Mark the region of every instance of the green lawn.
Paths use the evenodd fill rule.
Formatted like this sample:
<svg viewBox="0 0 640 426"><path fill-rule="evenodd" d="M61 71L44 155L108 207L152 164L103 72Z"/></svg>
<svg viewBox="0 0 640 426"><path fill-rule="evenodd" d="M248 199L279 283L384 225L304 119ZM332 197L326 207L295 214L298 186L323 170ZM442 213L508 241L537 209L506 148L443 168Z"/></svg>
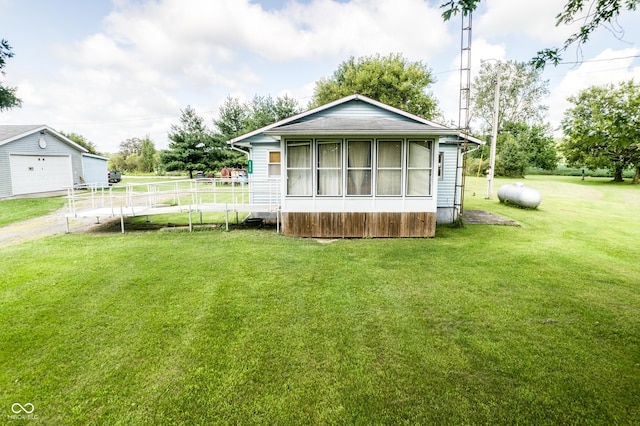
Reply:
<svg viewBox="0 0 640 426"><path fill-rule="evenodd" d="M531 177L525 183L542 191L543 200L539 210L521 210L484 199L486 179L469 179L466 209L487 209L520 221L521 227L490 226L438 227L435 239L377 239L343 240L324 245L314 240L282 237L269 230L169 230L89 235L61 235L0 250L0 415L12 421L12 403L33 404L35 416L44 424L452 424L634 424L640 416L640 272L636 248L639 238L640 188L626 184L610 184L603 180L562 177Z"/></svg>
<svg viewBox="0 0 640 426"><path fill-rule="evenodd" d="M44 197L42 198L19 198L0 200L0 226L1 226L39 216L52 212L63 207L66 202L66 198L62 197Z"/></svg>

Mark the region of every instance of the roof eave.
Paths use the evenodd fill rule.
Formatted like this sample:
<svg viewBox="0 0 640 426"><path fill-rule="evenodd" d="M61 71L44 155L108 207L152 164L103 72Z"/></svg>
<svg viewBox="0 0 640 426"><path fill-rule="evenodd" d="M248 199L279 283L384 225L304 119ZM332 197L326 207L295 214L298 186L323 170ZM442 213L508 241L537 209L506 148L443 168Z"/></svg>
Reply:
<svg viewBox="0 0 640 426"><path fill-rule="evenodd" d="M236 144L241 141L261 133L265 133L273 128L282 126L297 120L301 118L306 117L344 103L354 100L360 100L379 107L383 109L411 119L415 121L435 127L438 131L442 130L446 131L451 129L443 125L423 118L367 97L359 94L354 94L336 100L309 110L300 113L242 135L236 137L227 141L227 144L232 145Z"/></svg>
<svg viewBox="0 0 640 426"><path fill-rule="evenodd" d="M358 130L310 130L302 132L296 131L279 131L276 129L263 132L267 135L276 137L279 136L325 136L340 136L344 135L351 136L369 136L373 135L396 136L429 136L434 137L450 135L457 135L457 131L450 131L444 132L439 129L435 133L433 130L417 131L380 130L368 130L364 129Z"/></svg>

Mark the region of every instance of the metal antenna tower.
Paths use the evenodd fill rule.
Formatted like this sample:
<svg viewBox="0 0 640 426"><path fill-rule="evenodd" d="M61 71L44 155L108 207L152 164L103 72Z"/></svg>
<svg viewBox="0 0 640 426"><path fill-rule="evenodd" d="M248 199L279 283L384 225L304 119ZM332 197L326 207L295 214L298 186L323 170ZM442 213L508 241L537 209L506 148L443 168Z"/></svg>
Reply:
<svg viewBox="0 0 640 426"><path fill-rule="evenodd" d="M465 169L466 159L465 153L467 149L467 140L466 136L470 134L469 122L470 120L470 98L471 76L471 56L472 26L472 11L461 11L461 40L460 73L459 108L458 127L463 137L458 136L457 145L458 151L462 154L457 156L456 177L456 182L454 194L454 222L462 223L464 191L466 173Z"/></svg>

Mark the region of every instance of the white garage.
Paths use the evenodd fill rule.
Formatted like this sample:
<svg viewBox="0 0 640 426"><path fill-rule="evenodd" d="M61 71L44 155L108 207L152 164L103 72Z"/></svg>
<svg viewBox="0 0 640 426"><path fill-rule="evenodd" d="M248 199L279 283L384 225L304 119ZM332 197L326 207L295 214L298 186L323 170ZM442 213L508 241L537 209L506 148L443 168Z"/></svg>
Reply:
<svg viewBox="0 0 640 426"><path fill-rule="evenodd" d="M101 169L100 173L106 169L106 158L95 156L96 162L89 161L86 166L82 156L87 154L88 150L72 141L53 129L45 125L0 125L0 198L29 194L63 190L73 186L85 183L85 174L94 174L93 165L100 163Z"/></svg>
<svg viewBox="0 0 640 426"><path fill-rule="evenodd" d="M35 155L10 154L10 161L11 178L13 195L18 195L42 192L54 191L72 186L73 180L71 161L71 156Z"/></svg>

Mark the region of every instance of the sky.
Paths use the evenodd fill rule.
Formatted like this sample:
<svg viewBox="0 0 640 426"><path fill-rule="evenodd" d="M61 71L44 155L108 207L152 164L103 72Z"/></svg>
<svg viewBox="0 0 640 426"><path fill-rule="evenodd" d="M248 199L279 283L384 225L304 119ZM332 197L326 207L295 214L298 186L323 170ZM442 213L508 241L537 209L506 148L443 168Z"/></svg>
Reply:
<svg viewBox="0 0 640 426"><path fill-rule="evenodd" d="M167 148L170 125L179 123L180 111L191 105L210 127L228 95L247 102L256 95L277 97L287 94L305 107L312 98L315 82L332 74L344 60L355 57L401 53L408 61L422 61L438 80L430 87L446 122L457 122L460 73L461 21L459 17L443 23L439 7L443 0L0 0L0 38L8 41L15 56L7 61L0 83L16 88L23 107L0 112L0 124L45 124L57 130L81 134L104 153L115 153L124 139L150 137L159 149ZM550 96L544 101L549 107L548 122L557 130L565 110L572 105L566 99L586 87L640 78L640 12L623 12L614 28L600 28L579 51L572 47L563 57L564 62L579 62L546 67L542 77L549 80ZM555 26L555 19L565 0L485 0L473 14L471 53L472 78L477 74L482 60L506 60L529 61L539 49L561 45L577 26Z"/></svg>

